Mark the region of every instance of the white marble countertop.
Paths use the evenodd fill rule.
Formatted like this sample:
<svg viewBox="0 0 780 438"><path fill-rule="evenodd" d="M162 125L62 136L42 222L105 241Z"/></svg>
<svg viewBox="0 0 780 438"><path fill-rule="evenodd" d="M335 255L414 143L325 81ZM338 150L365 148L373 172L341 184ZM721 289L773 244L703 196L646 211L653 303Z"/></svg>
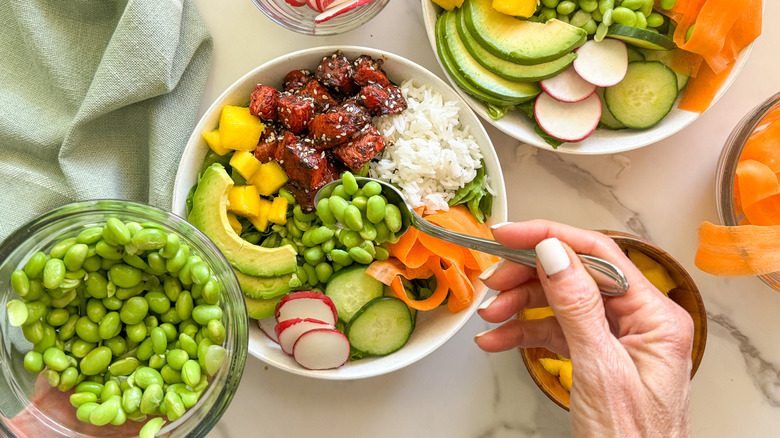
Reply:
<svg viewBox="0 0 780 438"><path fill-rule="evenodd" d="M715 167L720 149L732 128L746 112L780 89L780 27L771 25L771 17L780 17L780 3L773 0L766 3L764 30L741 74L725 95L705 114L681 132L657 144L617 155L597 156L562 155L526 146L489 126L487 130L501 159L509 193L509 220L544 218L588 228L605 228L631 232L649 238L679 259L699 285L709 315L709 335L703 362L693 380L692 407L694 437L767 436L780 429L780 295L755 278L724 279L705 274L693 265L698 225L703 220L717 221L714 192ZM475 315L452 340L420 362L387 375L352 382L313 380L274 369L249 356L240 389L211 437L263 436L268 437L447 437L452 438L569 437L568 414L546 398L529 377L517 351L489 355L476 348L472 337L489 326ZM266 18L249 0L196 0L214 40L213 61L201 108L201 113L232 82L256 66L291 51L320 45L343 44L371 46L405 56L443 77L424 32L420 3L416 0L393 0L375 19L359 29L340 36L312 38L287 31Z"/></svg>

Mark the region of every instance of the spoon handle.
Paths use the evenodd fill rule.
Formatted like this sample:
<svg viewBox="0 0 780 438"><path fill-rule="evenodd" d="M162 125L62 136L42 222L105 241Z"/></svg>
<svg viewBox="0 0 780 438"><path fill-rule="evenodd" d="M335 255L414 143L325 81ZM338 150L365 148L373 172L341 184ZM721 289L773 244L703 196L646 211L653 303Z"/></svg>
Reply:
<svg viewBox="0 0 780 438"><path fill-rule="evenodd" d="M454 232L434 225L412 211L412 218L415 228L424 233L443 240L468 248L493 255L532 267L536 267L536 252L532 249L513 249L505 247L494 241ZM577 254L584 266L595 280L602 294L606 296L619 296L624 294L628 288L628 282L621 270L609 261L589 255Z"/></svg>

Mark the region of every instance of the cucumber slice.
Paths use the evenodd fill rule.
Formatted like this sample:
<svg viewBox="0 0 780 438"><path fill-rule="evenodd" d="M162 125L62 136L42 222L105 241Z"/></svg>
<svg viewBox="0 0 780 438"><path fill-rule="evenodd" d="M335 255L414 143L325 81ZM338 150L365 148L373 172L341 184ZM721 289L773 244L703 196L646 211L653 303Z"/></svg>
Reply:
<svg viewBox="0 0 780 438"><path fill-rule="evenodd" d="M609 28L607 36L625 41L627 43L637 47L654 50L670 50L676 48L674 41L667 37L658 33L645 29L636 28L615 23L613 23Z"/></svg>
<svg viewBox="0 0 780 438"><path fill-rule="evenodd" d="M409 309L405 303L397 298L385 297L378 297L365 304L347 325L346 334L351 346L355 349L370 355L382 356L396 351L406 344L413 330L413 321Z"/></svg>
<svg viewBox="0 0 780 438"><path fill-rule="evenodd" d="M602 111L600 122L600 126L608 129L613 130L626 129L627 127L623 124L614 118L607 106L604 96L605 88L598 88L596 91L599 95L601 99Z"/></svg>
<svg viewBox="0 0 780 438"><path fill-rule="evenodd" d="M438 19L443 21L443 39L445 50L447 50L453 63L464 78L477 89L496 98L518 104L534 98L541 91L537 83L529 82L516 82L505 79L491 72L478 63L466 49L457 32L455 11L441 13Z"/></svg>
<svg viewBox="0 0 780 438"><path fill-rule="evenodd" d="M644 51L645 59L648 61L658 61L663 63L674 70L672 63L676 50L665 51L649 50ZM690 78L689 76L675 71L678 81L678 91L683 90Z"/></svg>
<svg viewBox="0 0 780 438"><path fill-rule="evenodd" d="M615 86L606 89L605 98L608 109L618 121L630 128L641 129L648 128L660 122L671 110L676 100L678 94L676 74L662 62L655 61L643 62L637 61L629 64L625 78Z"/></svg>
<svg viewBox="0 0 780 438"><path fill-rule="evenodd" d="M363 265L358 265L353 267L344 269L334 274L328 282L325 289L325 295L330 297L336 307L339 319L345 322L349 322L360 308L365 304L375 298L382 296L384 285L379 281L370 276L365 273L367 266Z"/></svg>

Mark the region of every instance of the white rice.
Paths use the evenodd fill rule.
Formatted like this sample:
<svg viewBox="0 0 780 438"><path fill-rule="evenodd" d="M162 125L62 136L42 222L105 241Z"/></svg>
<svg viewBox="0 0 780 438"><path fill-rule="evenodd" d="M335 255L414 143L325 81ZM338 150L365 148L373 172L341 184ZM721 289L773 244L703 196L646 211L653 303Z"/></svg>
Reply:
<svg viewBox="0 0 780 438"><path fill-rule="evenodd" d="M374 124L387 140L387 145L380 160L371 163L372 176L397 184L414 207L425 206L427 213L448 209L448 203L458 189L474 179L481 164L482 155L478 145L466 126L462 125L459 120L460 109L455 101L445 101L440 94L426 86L417 87L409 80L402 83L400 87L409 106L401 114L374 118Z"/></svg>

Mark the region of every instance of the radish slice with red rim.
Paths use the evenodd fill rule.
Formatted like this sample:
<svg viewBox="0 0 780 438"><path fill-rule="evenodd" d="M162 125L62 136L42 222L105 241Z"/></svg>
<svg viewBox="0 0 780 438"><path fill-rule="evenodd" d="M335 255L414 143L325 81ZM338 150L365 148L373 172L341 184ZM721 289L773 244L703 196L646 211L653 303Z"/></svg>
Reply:
<svg viewBox="0 0 780 438"><path fill-rule="evenodd" d="M320 9L320 5L318 0L306 0L306 4L313 10L320 13L324 12L324 9Z"/></svg>
<svg viewBox="0 0 780 438"><path fill-rule="evenodd" d="M540 85L543 90L553 98L562 102L578 102L587 98L595 92L598 87L582 78L571 65L567 69L553 77L540 81Z"/></svg>
<svg viewBox="0 0 780 438"><path fill-rule="evenodd" d="M330 4L328 8L314 19L315 23L323 23L335 17L348 12L360 6L370 3L375 0L337 0Z"/></svg>
<svg viewBox="0 0 780 438"><path fill-rule="evenodd" d="M622 41L610 38L606 38L600 42L593 40L588 41L576 50L577 57L573 62L573 67L580 76L587 81L599 87L610 87L617 84L625 77L628 65L628 58L626 44Z"/></svg>
<svg viewBox="0 0 780 438"><path fill-rule="evenodd" d="M601 117L602 106L598 94L594 93L583 101L571 103L561 102L553 98L544 91L538 95L534 107L534 116L540 127L549 135L564 142L578 142L587 138L597 127Z"/></svg>
<svg viewBox="0 0 780 438"><path fill-rule="evenodd" d="M333 328L333 325L316 319L309 318L303 319L299 318L295 318L278 323L275 329L275 333L278 339L279 344L284 352L288 354L293 354L293 347L295 343L302 334L310 330L320 328Z"/></svg>
<svg viewBox="0 0 780 438"><path fill-rule="evenodd" d="M271 340L276 343L278 343L278 339L275 332L275 328L277 324L275 317L269 317L263 319L257 320L258 326L263 333Z"/></svg>
<svg viewBox="0 0 780 438"><path fill-rule="evenodd" d="M285 0L286 3L294 7L302 7L307 5L307 4L306 0Z"/></svg>
<svg viewBox="0 0 780 438"><path fill-rule="evenodd" d="M319 370L338 368L346 363L350 355L350 345L348 340L344 334L337 330L332 328L320 328L308 331L300 336L293 347L293 358L302 366L308 369Z"/></svg>
<svg viewBox="0 0 780 438"><path fill-rule="evenodd" d="M289 319L300 318L314 318L335 325L338 317L336 308L331 298L320 292L312 291L300 291L298 292L293 292L283 297L277 305L275 313L275 317L278 323L282 322Z"/></svg>

